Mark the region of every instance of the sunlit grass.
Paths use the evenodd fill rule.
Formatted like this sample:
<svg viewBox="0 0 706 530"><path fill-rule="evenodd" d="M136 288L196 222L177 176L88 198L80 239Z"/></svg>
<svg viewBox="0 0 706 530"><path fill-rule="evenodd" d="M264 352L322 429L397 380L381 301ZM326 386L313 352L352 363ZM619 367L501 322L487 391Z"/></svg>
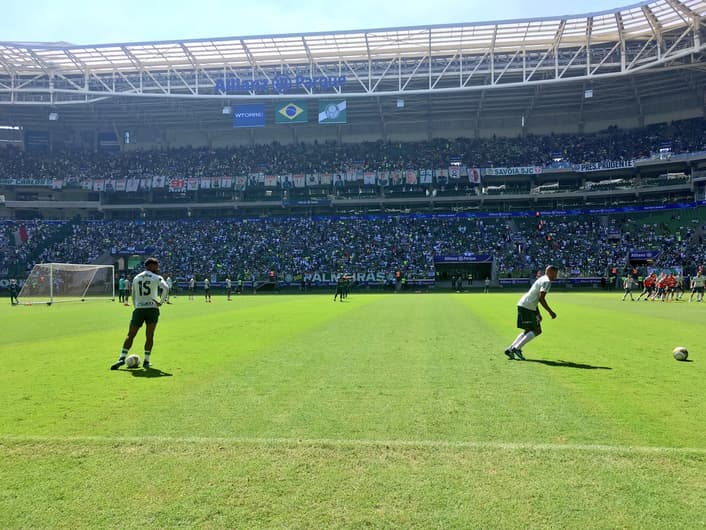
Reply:
<svg viewBox="0 0 706 530"><path fill-rule="evenodd" d="M694 303L620 303L620 294L551 292L549 296L558 318L544 323L545 333L524 348L528 362L508 361L501 352L518 332L514 326L517 294L451 294L353 295L343 304L326 295L217 297L212 304L180 297L163 309L152 358L157 370L110 371L127 329L130 309L110 302L0 308L4 337L0 353L0 527L334 527L693 527L706 524L706 410L705 366L700 337L706 306ZM678 363L670 355L674 345L688 346L692 362ZM141 355L141 334L133 350Z"/></svg>

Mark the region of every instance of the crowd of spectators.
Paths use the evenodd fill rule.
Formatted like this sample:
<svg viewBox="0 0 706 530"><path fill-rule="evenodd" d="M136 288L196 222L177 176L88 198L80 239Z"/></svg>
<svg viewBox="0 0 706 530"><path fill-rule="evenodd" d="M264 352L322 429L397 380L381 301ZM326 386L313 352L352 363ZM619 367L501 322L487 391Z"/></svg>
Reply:
<svg viewBox="0 0 706 530"><path fill-rule="evenodd" d="M673 153L691 152L704 150L705 119L691 119L672 123L652 125L641 129L623 130L614 127L596 134L527 135L511 138L477 138L437 139L419 142L376 141L351 144L328 142L301 143L284 145L276 143L251 146L235 146L217 149L193 147L157 150L142 150L119 152L62 151L49 153L27 152L12 148L0 149L0 178L117 179L158 175L181 177L216 177L245 175L254 173L279 174L342 172L352 168L373 171L446 168L453 161L472 167L548 166L557 158L576 164L591 162L632 160L649 156L667 144Z"/></svg>
<svg viewBox="0 0 706 530"><path fill-rule="evenodd" d="M661 231L623 216L484 219L479 218L400 216L347 218L292 218L117 222L76 222L65 235L61 224L33 221L6 224L0 232L0 276L41 261L90 263L103 253L130 247L148 248L162 259L164 269L176 275L228 274L242 276L261 275L270 270L292 272L354 270L358 272L403 270L413 277L429 277L434 275L434 256L473 253L493 253L498 277L526 275L550 262L560 265L565 275L599 276L612 267L625 263L627 248L660 249L664 264L703 263L706 259L692 227ZM116 178L173 175L197 177L219 177L257 172L273 174L344 171L352 167L365 170L388 170L414 168L443 168L453 161L472 167L504 167L551 164L557 157L573 163L628 160L645 157L668 145L672 153L703 151L706 120L692 119L633 130L610 129L597 134L526 136L514 138L438 139L422 142L369 142L346 145L332 142L284 145L275 144L218 149L192 148L111 153L66 151L51 153L26 152L10 148L0 149L0 178ZM17 242L18 226L23 226L23 241Z"/></svg>
<svg viewBox="0 0 706 530"><path fill-rule="evenodd" d="M34 239L43 240L58 228L41 222L23 223L31 227L31 236L27 244L16 247L5 236L2 240L3 265L30 257L32 249L40 249L25 265L28 269L35 262L90 263L103 254L129 249L146 251L159 257L162 270L175 277L210 276L248 279L266 277L271 270L280 275L313 272L382 272L389 274L399 270L411 278L434 278L434 257L470 254L492 254L499 278L530 276L550 262L557 264L563 276L601 277L612 267L625 268L629 250L654 250L662 252L658 264L693 269L706 260L700 225L676 221L674 227L626 216L581 216L513 217L509 219L404 216L320 217L162 221L110 221L74 222L67 236L41 250Z"/></svg>
<svg viewBox="0 0 706 530"><path fill-rule="evenodd" d="M37 220L29 220L20 222L13 222L9 221L0 223L0 277L15 271L19 268L23 270L34 261L39 252L59 237L64 223L60 222L48 222Z"/></svg>

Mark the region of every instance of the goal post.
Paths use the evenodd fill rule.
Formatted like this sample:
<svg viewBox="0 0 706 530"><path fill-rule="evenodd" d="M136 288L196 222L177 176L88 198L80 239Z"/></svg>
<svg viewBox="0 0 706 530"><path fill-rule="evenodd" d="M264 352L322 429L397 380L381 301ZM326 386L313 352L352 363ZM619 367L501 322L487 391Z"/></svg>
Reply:
<svg viewBox="0 0 706 530"><path fill-rule="evenodd" d="M45 263L35 265L23 285L18 296L19 303L27 305L34 304L97 300L115 300L114 266L108 265L73 264L63 263Z"/></svg>

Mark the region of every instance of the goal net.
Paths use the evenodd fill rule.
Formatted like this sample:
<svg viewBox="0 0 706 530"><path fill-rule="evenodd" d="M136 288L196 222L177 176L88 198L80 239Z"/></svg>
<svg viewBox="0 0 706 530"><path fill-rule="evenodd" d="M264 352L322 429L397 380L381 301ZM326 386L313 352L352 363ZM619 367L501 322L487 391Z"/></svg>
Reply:
<svg viewBox="0 0 706 530"><path fill-rule="evenodd" d="M49 304L63 302L97 300L115 300L114 269L113 265L97 265L54 263L36 264L23 284L18 297L20 304L44 303Z"/></svg>

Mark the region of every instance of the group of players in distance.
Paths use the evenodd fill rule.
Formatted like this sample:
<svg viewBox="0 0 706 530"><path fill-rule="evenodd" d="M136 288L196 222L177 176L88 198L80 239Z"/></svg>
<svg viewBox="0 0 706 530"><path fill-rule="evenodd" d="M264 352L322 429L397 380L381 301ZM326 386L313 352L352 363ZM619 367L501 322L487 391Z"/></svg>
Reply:
<svg viewBox="0 0 706 530"><path fill-rule="evenodd" d="M642 283L642 289L639 295L635 299L632 290L640 284L633 276L626 276L623 280L624 293L622 299L623 302L629 296L632 301L648 300L653 301L663 301L682 300L685 293L683 276L680 274L667 273L663 272L658 276L656 272L653 272L646 277ZM706 278L703 274L703 270L700 266L696 275L690 278L690 283L689 287L690 291L689 302L693 301L695 295L697 303L703 301Z"/></svg>
<svg viewBox="0 0 706 530"><path fill-rule="evenodd" d="M145 270L137 275L132 282L132 298L134 307L129 325L127 336L123 343L120 355L117 361L110 366L111 370L117 370L126 363L126 359L135 337L144 323L146 334L142 367L147 370L151 368L150 358L154 344L154 336L160 313L159 307L169 300L169 285L159 273L159 261L151 256L144 263ZM558 270L556 266L551 265L545 268L545 274L539 277L519 300L517 306L517 327L522 330L511 344L503 352L510 359L525 360L521 348L542 333L541 324L542 318L538 306L541 305L553 320L557 315L548 304L546 296L550 289L552 281L557 278ZM347 291L344 295L345 281L337 286L334 298L347 296Z"/></svg>

